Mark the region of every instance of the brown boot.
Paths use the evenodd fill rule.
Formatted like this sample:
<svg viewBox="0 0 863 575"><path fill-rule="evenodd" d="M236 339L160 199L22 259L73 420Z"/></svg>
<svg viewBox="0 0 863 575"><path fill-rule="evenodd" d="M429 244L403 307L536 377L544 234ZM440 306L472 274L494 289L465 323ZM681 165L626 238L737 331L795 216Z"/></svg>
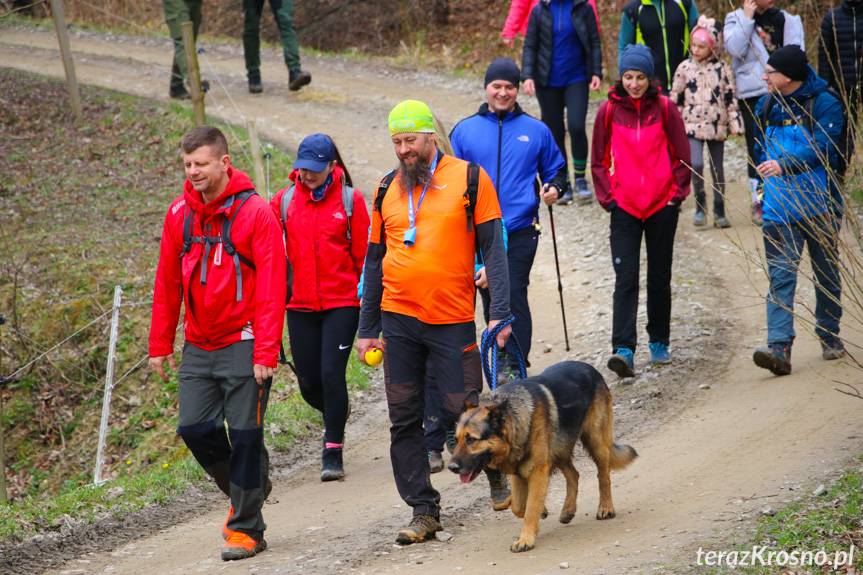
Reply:
<svg viewBox="0 0 863 575"><path fill-rule="evenodd" d="M422 542L434 538L435 533L442 530L442 526L437 518L426 514L422 514L414 516L409 526L397 532L396 542L403 545Z"/></svg>

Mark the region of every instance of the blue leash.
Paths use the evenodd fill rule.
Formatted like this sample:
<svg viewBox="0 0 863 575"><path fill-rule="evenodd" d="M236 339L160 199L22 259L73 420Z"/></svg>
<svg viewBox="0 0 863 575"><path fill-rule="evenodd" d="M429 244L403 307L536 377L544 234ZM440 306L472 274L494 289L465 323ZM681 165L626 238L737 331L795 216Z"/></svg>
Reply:
<svg viewBox="0 0 863 575"><path fill-rule="evenodd" d="M494 390L497 386L497 374L498 350L495 339L498 334L506 325L510 324L514 321L515 317L510 317L509 319L499 322L491 332L487 328L483 333L481 339L481 346L482 368L490 389ZM511 333L510 338L513 342L513 346L519 366L520 378L523 379L527 377L523 356L519 345L514 333Z"/></svg>

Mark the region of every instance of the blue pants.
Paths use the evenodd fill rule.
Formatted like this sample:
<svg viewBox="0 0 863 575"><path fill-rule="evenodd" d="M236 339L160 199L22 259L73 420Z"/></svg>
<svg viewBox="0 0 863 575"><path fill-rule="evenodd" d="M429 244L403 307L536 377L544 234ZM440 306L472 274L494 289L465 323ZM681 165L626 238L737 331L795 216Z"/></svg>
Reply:
<svg viewBox="0 0 863 575"><path fill-rule="evenodd" d="M837 238L841 221L835 216L827 215L787 224L765 220L762 228L770 283L767 306L768 344L792 342L796 335L793 326L794 299L802 251L805 242L809 252L816 289L816 304L815 308L816 334L824 344L831 346L838 340L839 326L842 313L841 300L841 279L839 274Z"/></svg>

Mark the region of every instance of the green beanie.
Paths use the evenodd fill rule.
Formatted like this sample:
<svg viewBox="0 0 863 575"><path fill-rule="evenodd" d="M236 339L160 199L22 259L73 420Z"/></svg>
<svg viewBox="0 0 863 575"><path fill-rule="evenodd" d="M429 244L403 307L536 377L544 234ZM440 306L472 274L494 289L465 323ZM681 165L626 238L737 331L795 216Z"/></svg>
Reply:
<svg viewBox="0 0 863 575"><path fill-rule="evenodd" d="M390 113L388 119L388 124L391 135L406 133L435 133L432 113L426 104L422 102L414 100L405 100L397 105Z"/></svg>

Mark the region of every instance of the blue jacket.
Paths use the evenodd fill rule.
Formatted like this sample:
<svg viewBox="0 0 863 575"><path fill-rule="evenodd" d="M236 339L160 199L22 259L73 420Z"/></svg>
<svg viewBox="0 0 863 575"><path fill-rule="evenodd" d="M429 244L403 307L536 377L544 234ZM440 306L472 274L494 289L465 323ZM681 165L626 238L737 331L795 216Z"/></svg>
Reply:
<svg viewBox="0 0 863 575"><path fill-rule="evenodd" d="M827 92L828 86L810 67L807 78L798 90L787 96L774 95L775 101L769 111L766 125L761 129L756 128L756 157L759 163L769 160L777 160L784 174L764 179L763 220L789 224L805 218L826 214L831 208L831 193L827 170L836 153L836 144L842 131L843 119L842 104L831 94ZM805 101L815 97L812 108L814 138L802 123ZM769 94L759 99L755 109L756 121L760 122L764 102Z"/></svg>
<svg viewBox="0 0 863 575"><path fill-rule="evenodd" d="M514 109L502 118L488 110L488 104L483 104L476 115L466 118L456 125L451 134L451 143L455 157L480 164L493 180L508 234L531 226L538 217L539 198L536 177L538 172L543 183L552 183L562 190L565 185L565 162L548 127L540 121L523 112L517 102Z"/></svg>

